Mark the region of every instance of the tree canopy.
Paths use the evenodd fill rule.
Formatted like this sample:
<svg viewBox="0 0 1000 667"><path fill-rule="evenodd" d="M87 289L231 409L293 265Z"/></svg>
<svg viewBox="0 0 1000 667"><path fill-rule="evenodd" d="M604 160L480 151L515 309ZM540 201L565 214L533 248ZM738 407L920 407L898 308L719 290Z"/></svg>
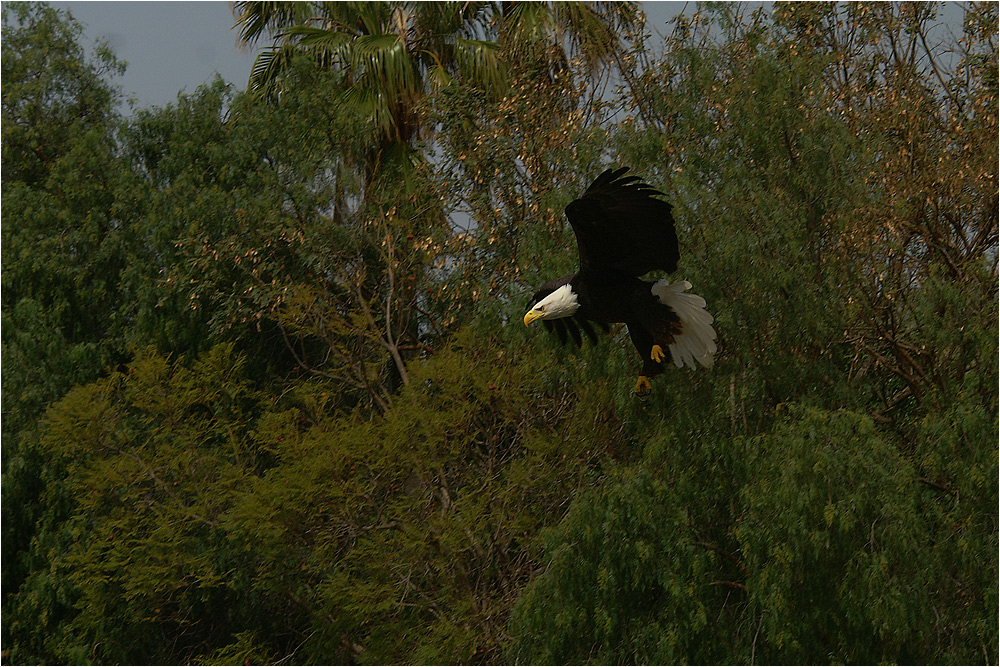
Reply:
<svg viewBox="0 0 1000 667"><path fill-rule="evenodd" d="M104 47L87 54L72 15L41 4L5 4L3 18L2 274L3 296L3 660L12 663L248 664L417 663L995 663L998 659L998 12L995 3L961 5L960 20L931 3L777 3L770 9L724 4L690 7L654 37L637 6L625 3L382 3L236 3L243 39L275 39L246 91L218 79L164 107L116 112L118 60ZM720 349L711 371L670 370L644 401L632 396L631 352L620 327L598 346L566 349L520 324L523 307L541 277L570 273L578 259L564 209L602 170L627 165L671 201L680 244L679 272L709 302ZM418 157L382 170L392 145Z"/></svg>

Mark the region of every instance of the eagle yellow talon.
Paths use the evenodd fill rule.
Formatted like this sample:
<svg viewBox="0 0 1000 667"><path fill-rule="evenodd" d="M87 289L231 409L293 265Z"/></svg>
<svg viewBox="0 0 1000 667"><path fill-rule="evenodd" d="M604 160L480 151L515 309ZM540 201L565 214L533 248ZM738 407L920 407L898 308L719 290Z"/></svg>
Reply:
<svg viewBox="0 0 1000 667"><path fill-rule="evenodd" d="M643 375L639 375L635 388L635 393L640 396L645 394L652 389L652 385L648 377Z"/></svg>
<svg viewBox="0 0 1000 667"><path fill-rule="evenodd" d="M666 356L662 348L658 345L653 345L651 352L651 359L658 363L662 362L666 357Z"/></svg>

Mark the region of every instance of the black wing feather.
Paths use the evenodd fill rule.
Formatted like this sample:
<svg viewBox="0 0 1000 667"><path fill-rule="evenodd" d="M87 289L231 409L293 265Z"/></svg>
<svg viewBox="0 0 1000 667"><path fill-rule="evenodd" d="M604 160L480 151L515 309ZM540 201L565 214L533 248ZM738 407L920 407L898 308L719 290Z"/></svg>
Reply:
<svg viewBox="0 0 1000 667"><path fill-rule="evenodd" d="M579 327L576 322L575 318L565 318L560 322L564 322L565 327L567 328L578 348L582 348L582 339Z"/></svg>
<svg viewBox="0 0 1000 667"><path fill-rule="evenodd" d="M567 341L567 333L566 328L564 324L561 320L558 320L553 322L553 327L557 333L561 345L565 345Z"/></svg>
<svg viewBox="0 0 1000 667"><path fill-rule="evenodd" d="M548 332L556 334L560 340L560 344L565 345L571 336L577 347L582 347L583 338L581 332L593 343L597 343L597 335L593 329L591 320L576 315L570 318L541 321ZM527 307L530 308L543 299L556 289L570 282L574 278L573 274L550 281L542 286L536 291ZM605 334L609 331L608 324L601 322L596 322Z"/></svg>
<svg viewBox="0 0 1000 667"><path fill-rule="evenodd" d="M592 344L597 344L597 336L590 324L590 321L583 319L579 319L579 324L581 329L586 335Z"/></svg>
<svg viewBox="0 0 1000 667"><path fill-rule="evenodd" d="M676 270L679 257L678 245L670 203L656 198L663 194L634 176L626 176L627 166L616 170L609 169L599 175L584 194L566 207L566 214L576 234L582 270L612 270L637 277L654 270L662 270L670 273Z"/></svg>

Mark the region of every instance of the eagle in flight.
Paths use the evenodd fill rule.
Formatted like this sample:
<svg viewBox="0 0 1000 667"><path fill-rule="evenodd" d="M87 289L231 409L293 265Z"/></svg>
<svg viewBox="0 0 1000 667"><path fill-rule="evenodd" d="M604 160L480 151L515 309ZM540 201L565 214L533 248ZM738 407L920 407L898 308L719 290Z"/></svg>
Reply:
<svg viewBox="0 0 1000 667"><path fill-rule="evenodd" d="M678 244L670 204L656 197L664 195L634 176L626 176L628 167L603 171L581 197L566 206L565 212L576 236L580 262L580 272L550 281L539 288L524 319L526 327L538 319L565 344L570 335L579 347L582 343L581 330L594 344L597 340L591 321L607 332L610 323L625 323L632 342L642 358L642 366L634 391L641 396L651 389L650 377L663 372L665 364L672 361L677 367L711 366L717 348L712 316L705 309L706 302L701 296L686 292L692 285L686 281L671 284L666 280L650 282L639 277L657 269L673 274L679 258Z"/></svg>

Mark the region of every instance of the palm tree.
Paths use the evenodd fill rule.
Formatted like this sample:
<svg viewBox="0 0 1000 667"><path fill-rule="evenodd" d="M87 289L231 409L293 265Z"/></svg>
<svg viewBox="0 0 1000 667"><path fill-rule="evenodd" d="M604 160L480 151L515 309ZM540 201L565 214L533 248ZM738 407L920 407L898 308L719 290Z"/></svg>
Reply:
<svg viewBox="0 0 1000 667"><path fill-rule="evenodd" d="M540 47L546 54L550 70L554 73L568 69L571 58L578 55L586 75L595 76L600 69L619 58L623 44L621 35L626 27L632 24L637 15L636 2L500 2L496 31L496 38L504 59L511 62Z"/></svg>
<svg viewBox="0 0 1000 667"><path fill-rule="evenodd" d="M419 118L420 106L428 93L458 77L492 89L499 85L504 72L494 43L481 38L486 18L485 3L408 3L384 2L237 2L235 7L241 42L250 45L266 34L274 39L274 46L258 55L249 81L250 92L266 96L280 95L284 75L294 58L307 56L321 68L338 72L343 79L343 96L341 100L370 119L375 136L367 170L371 176L382 172L388 162L398 164L419 158L414 142L425 137L425 126Z"/></svg>
<svg viewBox="0 0 1000 667"><path fill-rule="evenodd" d="M528 49L543 46L553 73L567 68L571 55L579 55L589 74L618 55L621 43L616 30L635 15L635 6L627 3L558 2L554 3L472 2L235 2L234 8L241 43L252 44L265 36L273 38L273 45L258 56L249 81L250 92L266 96L280 95L284 75L295 57L307 56L321 68L339 72L343 79L343 101L371 120L375 136L372 150L366 159L368 176L373 178L388 166L422 159L415 142L426 137L427 128L418 115L422 103L430 92L457 79L496 93L505 81L505 62L522 57Z"/></svg>

